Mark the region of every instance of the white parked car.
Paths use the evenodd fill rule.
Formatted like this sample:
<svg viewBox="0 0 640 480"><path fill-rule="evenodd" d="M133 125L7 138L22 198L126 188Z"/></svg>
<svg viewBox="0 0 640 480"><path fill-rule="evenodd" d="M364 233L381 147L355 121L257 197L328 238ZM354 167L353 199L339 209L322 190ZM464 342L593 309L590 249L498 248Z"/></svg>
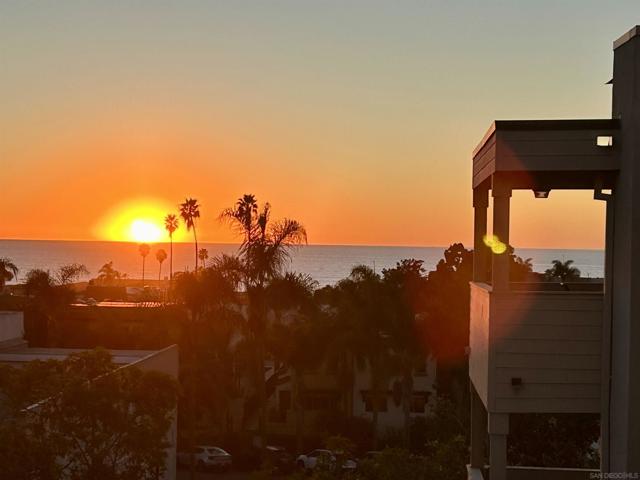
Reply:
<svg viewBox="0 0 640 480"><path fill-rule="evenodd" d="M296 461L296 465L300 468L306 470L313 470L319 465L324 465L332 467L336 464L336 457L332 451L324 449L316 449L305 455L299 455ZM344 470L355 470L357 467L357 463L350 459L346 459L341 467Z"/></svg>
<svg viewBox="0 0 640 480"><path fill-rule="evenodd" d="M213 446L200 445L193 447L192 451L177 452L177 460L180 465L190 465L190 458L192 452L193 454L196 467L201 470L208 469L225 471L231 468L232 462L232 455L221 448Z"/></svg>

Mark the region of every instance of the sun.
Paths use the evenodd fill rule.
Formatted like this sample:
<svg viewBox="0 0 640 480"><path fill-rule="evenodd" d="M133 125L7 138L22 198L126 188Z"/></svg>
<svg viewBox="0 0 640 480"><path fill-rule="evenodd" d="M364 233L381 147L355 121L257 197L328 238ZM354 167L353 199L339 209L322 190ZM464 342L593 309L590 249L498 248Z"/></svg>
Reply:
<svg viewBox="0 0 640 480"><path fill-rule="evenodd" d="M148 220L138 219L131 222L130 233L130 237L135 241L141 243L154 243L160 241L162 238L163 233L160 227Z"/></svg>
<svg viewBox="0 0 640 480"><path fill-rule="evenodd" d="M139 199L131 199L121 203L110 209L98 223L94 229L94 233L97 238L116 241L143 243L155 243L169 241L168 235L164 227L164 217L170 213L177 213L177 206L164 200L152 198L143 198ZM174 240L180 241L184 234L179 228L174 234Z"/></svg>

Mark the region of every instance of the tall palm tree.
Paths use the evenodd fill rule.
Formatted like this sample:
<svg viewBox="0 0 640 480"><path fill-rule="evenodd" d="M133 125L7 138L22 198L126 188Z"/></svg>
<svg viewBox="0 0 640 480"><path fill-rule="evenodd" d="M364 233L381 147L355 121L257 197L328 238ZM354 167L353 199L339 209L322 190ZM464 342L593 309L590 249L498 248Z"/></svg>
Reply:
<svg viewBox="0 0 640 480"><path fill-rule="evenodd" d="M159 249L156 253L156 258L159 263L159 273L158 278L159 282L161 280L162 264L167 258L167 254L165 250L163 249Z"/></svg>
<svg viewBox="0 0 640 480"><path fill-rule="evenodd" d="M150 252L150 247L147 243L143 243L139 245L139 252L142 257L142 283L144 287L145 273L145 263L146 257Z"/></svg>
<svg viewBox="0 0 640 480"><path fill-rule="evenodd" d="M206 261L209 257L208 250L205 248L200 248L198 252L198 257L202 265L203 269L206 265Z"/></svg>
<svg viewBox="0 0 640 480"><path fill-rule="evenodd" d="M173 276L173 233L178 229L179 225L178 219L175 214L169 214L165 216L164 222L165 228L169 234L170 242L170 274L169 278L171 283Z"/></svg>
<svg viewBox="0 0 640 480"><path fill-rule="evenodd" d="M180 205L180 214L186 225L187 231L193 230L195 249L195 272L198 272L198 246L195 220L200 217L199 206L196 199L188 198Z"/></svg>
<svg viewBox="0 0 640 480"><path fill-rule="evenodd" d="M250 338L254 345L254 377L258 394L259 414L258 421L261 440L264 441L266 430L266 388L264 370L267 305L265 292L268 282L281 274L290 256L291 248L307 242L306 231L301 223L291 219L285 219L275 222L270 219L271 204L266 203L260 208L254 195L244 194L233 207L224 210L219 217L221 221L227 222L243 239L238 253L242 266L242 282L248 296L249 304L248 323Z"/></svg>
<svg viewBox="0 0 640 480"><path fill-rule="evenodd" d="M17 266L8 258L4 257L0 257L0 293L4 290L6 283L12 280L17 277L19 270Z"/></svg>

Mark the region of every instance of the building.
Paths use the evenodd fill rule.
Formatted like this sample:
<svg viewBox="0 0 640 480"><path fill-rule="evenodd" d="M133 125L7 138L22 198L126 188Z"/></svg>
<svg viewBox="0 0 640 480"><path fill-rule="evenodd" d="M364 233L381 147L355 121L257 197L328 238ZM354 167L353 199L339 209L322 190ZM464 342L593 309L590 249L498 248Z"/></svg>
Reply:
<svg viewBox="0 0 640 480"><path fill-rule="evenodd" d="M474 271L471 294L469 373L472 393L472 433L469 478L481 479L486 463L492 480L516 479L595 478L591 470L508 467L506 455L510 413L592 413L601 415L601 473L640 472L640 327L640 177L640 27L636 26L614 42L612 119L495 121L473 153ZM509 218L511 191L518 189L532 190L537 198L546 198L553 189L582 189L594 191L594 201L606 201L605 277L603 284L515 284L509 281L509 263L503 247L509 244ZM488 196L493 200L493 237L486 248ZM483 446L488 433L489 459L484 458Z"/></svg>
<svg viewBox="0 0 640 480"><path fill-rule="evenodd" d="M30 348L23 339L24 334L23 313L14 311L0 311L0 363L15 366L36 360L61 360L70 354L83 349L49 348ZM113 362L117 365L124 367L134 366L142 370L152 370L166 373L177 379L178 373L178 350L176 344L160 350L109 350ZM165 480L172 480L176 478L177 417L174 413L174 419L167 436L170 445L167 450Z"/></svg>
<svg viewBox="0 0 640 480"><path fill-rule="evenodd" d="M324 367L303 374L301 381L303 388L301 395L303 411L304 433L311 436L319 430L318 421L323 414L340 411L348 416L372 421L373 415L373 397L370 391L370 368L366 365L360 370L354 364L353 368L354 376L347 396L337 374ZM268 403L269 417L269 431L276 434L287 435L295 435L296 423L296 412L292 403L294 387L290 379L278 387ZM411 418L425 417L433 406L437 395L436 388L436 361L433 357L425 358L423 367L415 369L413 376L413 395L410 407ZM403 429L405 420L403 407L401 401L400 376L389 378L378 405L378 433L383 433L388 429ZM268 362L267 375L272 369L271 362ZM345 398L348 403L345 407Z"/></svg>

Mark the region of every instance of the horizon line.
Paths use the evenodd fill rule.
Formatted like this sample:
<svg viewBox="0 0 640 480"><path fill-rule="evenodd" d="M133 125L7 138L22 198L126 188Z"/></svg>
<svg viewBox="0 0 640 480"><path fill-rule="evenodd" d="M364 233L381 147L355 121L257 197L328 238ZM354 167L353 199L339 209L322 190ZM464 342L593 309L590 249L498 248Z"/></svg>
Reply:
<svg viewBox="0 0 640 480"><path fill-rule="evenodd" d="M452 242L448 246L442 245L429 245L385 244L377 244L321 243L310 243L291 247L295 248L308 246L327 247L373 247L396 248L441 248L446 250L450 246L456 243L462 243L468 249L473 250L463 242ZM111 240L93 239L56 239L34 238L0 238L0 241L23 241L46 242L81 242L125 244L129 244L138 245L142 243L147 243L151 245L160 244L169 244L169 240L156 242L142 242ZM572 247L554 247L522 246L518 247L514 246L515 250L563 250L586 251L604 251L604 247L598 248ZM208 244L236 246L241 243L206 241L199 241L198 244ZM174 241L173 244L192 244L192 241Z"/></svg>

